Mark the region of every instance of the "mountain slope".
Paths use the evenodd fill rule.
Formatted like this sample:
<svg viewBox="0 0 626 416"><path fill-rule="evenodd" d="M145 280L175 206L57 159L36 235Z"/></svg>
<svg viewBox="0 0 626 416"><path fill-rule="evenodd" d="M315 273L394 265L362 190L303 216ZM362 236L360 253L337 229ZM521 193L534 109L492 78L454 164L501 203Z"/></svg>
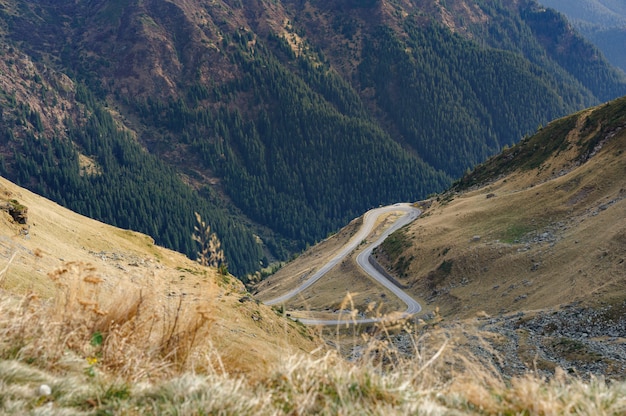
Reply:
<svg viewBox="0 0 626 416"><path fill-rule="evenodd" d="M542 0L541 4L558 10L565 14L570 18L575 21L585 22L604 27L617 27L626 25L626 6L621 2L613 0L587 0L576 2L568 2L561 0Z"/></svg>
<svg viewBox="0 0 626 416"><path fill-rule="evenodd" d="M2 53L1 131L2 174L84 214L124 227L148 233L159 243L193 256L195 252L190 236L196 210L223 240L230 269L242 279L275 259L282 259L325 236L372 206L419 198L445 188L452 179L549 120L626 93L626 80L556 15L544 20L541 8L533 1L492 3L456 0L446 5L422 1L388 2L224 2L143 1L89 2L6 0L0 10Z"/></svg>
<svg viewBox="0 0 626 416"><path fill-rule="evenodd" d="M447 319L465 319L477 314L495 317L478 324L492 333L510 335L519 348L510 358L514 362L532 362L530 355L537 354L541 369L551 371L556 366L572 366L580 371L618 376L625 366L622 338L625 334L623 312L626 303L625 244L626 191L623 180L626 169L626 99L622 98L553 122L534 135L489 160L461 179L453 189L439 197L422 217L383 244L379 257L411 291ZM578 346L580 354L576 355L565 344Z"/></svg>
<svg viewBox="0 0 626 416"><path fill-rule="evenodd" d="M624 166L624 136L626 100L620 99L603 106L555 121L538 132L483 164L459 181L455 188L436 201L428 214L403 233L408 248L391 256L396 260L401 256L415 260L402 262L403 274L412 276L409 281L416 292L441 305L441 310L458 316L483 310L492 313L524 309L538 309L575 301L597 303L613 296L624 296L620 272L625 253L620 241L624 230L619 219L624 215L624 193L622 177ZM409 248L418 235L429 243ZM446 263L445 272L439 268Z"/></svg>
<svg viewBox="0 0 626 416"><path fill-rule="evenodd" d="M567 16L576 28L601 49L609 61L626 72L626 58L623 53L623 46L626 41L626 6L621 2L609 0L592 0L573 2L558 0L544 0L540 3L559 11Z"/></svg>
<svg viewBox="0 0 626 416"><path fill-rule="evenodd" d="M23 334L23 342L32 347L41 342L48 343L55 335L55 325L71 327L77 337L84 334L88 338L80 340L68 336L68 346L58 339L60 354L89 354L88 348L83 345L97 328L106 341L99 353L99 365L104 370L111 370L122 351L116 352L117 336L121 336L111 318L119 325L131 325L139 343L144 336L146 345L135 345L129 337L125 359L132 368L126 367L132 376L158 377L168 372L168 366L186 365L177 358L176 347L190 354L205 354L209 347L218 350L226 371L260 374L276 364L284 353L313 350L319 344L310 333L300 325L279 316L272 310L253 301L241 283L232 276L219 274L214 268L203 267L181 254L155 245L153 240L148 236L114 227L86 218L0 178L0 229L1 239L0 308L4 310L2 319L11 320L14 303L30 299L32 310L47 310L52 313L31 324L49 325L47 334L28 339L29 334ZM157 341L160 336L170 343L163 362L154 362L147 344ZM49 361L41 366L48 368L64 365L54 353L57 349L50 347L43 354L50 354ZM22 225L4 207L18 205L25 217ZM131 356L143 348L145 357ZM91 333L82 334L84 324ZM166 328L172 328L168 339ZM71 358L85 361L85 357ZM188 334L196 338L184 338Z"/></svg>
<svg viewBox="0 0 626 416"><path fill-rule="evenodd" d="M376 258L391 274L402 288L420 302L425 312L417 317L434 328L474 328L491 347L476 346L476 337L462 342L476 352L491 356L490 347L504 359L498 368L507 375L518 375L528 370L554 375L557 367L572 369L580 374L593 374L621 378L626 365L624 342L626 335L626 277L624 273L626 224L626 191L623 178L626 171L626 97L557 120L477 167L436 198L416 203L425 211L418 219L391 235L375 252ZM290 310L312 311L317 316L352 308L368 315L402 311L405 305L358 270L354 260L366 244L362 244L355 252L321 280L284 305ZM329 239L305 252L256 287L262 299L276 298L296 286L322 266L354 233L359 224L358 219ZM371 235L366 242L377 241L376 235Z"/></svg>

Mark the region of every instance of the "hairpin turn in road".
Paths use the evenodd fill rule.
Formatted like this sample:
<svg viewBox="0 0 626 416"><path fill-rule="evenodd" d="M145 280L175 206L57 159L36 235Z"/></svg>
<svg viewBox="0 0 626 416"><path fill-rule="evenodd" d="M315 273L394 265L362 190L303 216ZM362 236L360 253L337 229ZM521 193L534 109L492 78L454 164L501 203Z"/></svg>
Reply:
<svg viewBox="0 0 626 416"><path fill-rule="evenodd" d="M407 309L399 315L394 316L394 319L408 317L421 311L421 305L403 290L392 282L375 268L369 261L372 251L384 241L390 234L413 221L421 214L421 210L408 203L400 203L373 209L365 213L362 226L359 230L341 250L328 262L299 286L283 295L265 302L266 305L275 305L280 304L299 294L311 286L327 273L349 254L356 249L361 242L373 231L377 218L381 215L399 211L406 214L399 218L374 242L370 244L356 257L357 264L369 275L399 298L407 305ZM373 323L391 319L388 317L381 317L377 318L368 318L344 320L298 319L303 323L309 325L332 325Z"/></svg>

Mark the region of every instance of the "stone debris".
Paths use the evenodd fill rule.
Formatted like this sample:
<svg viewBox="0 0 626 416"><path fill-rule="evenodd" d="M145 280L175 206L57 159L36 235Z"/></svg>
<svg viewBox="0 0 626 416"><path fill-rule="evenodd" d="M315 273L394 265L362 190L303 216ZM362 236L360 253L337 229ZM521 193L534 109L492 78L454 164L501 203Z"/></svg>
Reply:
<svg viewBox="0 0 626 416"><path fill-rule="evenodd" d="M50 396L52 393L51 387L49 385L45 384L41 384L37 389L37 395L40 396Z"/></svg>
<svg viewBox="0 0 626 416"><path fill-rule="evenodd" d="M475 325L470 329L464 330L464 335L469 341L463 344L476 356L492 362L505 377L521 376L527 373L533 373L541 377L551 377L557 367L586 379L590 377L604 377L608 379L622 379L626 371L626 302L620 305L608 306L597 309L587 308L574 304L533 314L522 312L492 316L487 315L476 318ZM411 355L415 347L414 340L415 334L402 333L392 337L391 342L404 354ZM449 328L458 330L460 322L445 323L440 321L436 327L443 329ZM427 323L435 316L425 314L418 317L418 322ZM526 295L520 295L518 299L523 299Z"/></svg>

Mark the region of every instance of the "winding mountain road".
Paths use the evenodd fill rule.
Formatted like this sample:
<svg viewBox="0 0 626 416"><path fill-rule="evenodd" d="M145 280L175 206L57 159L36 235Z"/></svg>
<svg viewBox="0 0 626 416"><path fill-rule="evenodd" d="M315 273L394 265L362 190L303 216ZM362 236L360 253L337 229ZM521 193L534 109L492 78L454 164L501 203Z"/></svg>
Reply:
<svg viewBox="0 0 626 416"><path fill-rule="evenodd" d="M381 236L358 255L356 261L361 268L374 279L393 293L407 305L406 311L402 312L400 317L406 317L421 311L421 305L399 287L393 283L377 270L369 261L372 251L384 241L390 234L414 220L421 214L422 211L407 203L399 203L392 205L373 209L365 213L362 226L359 230L342 249L333 258L299 286L283 295L265 302L266 305L274 305L282 303L306 290L316 282L359 246L364 239L372 232L379 216L393 212L405 212L406 214L396 220ZM309 319L299 318L300 322L309 325L332 325L373 323L382 321L389 318L381 317L379 318L368 318L344 320L339 319L335 320Z"/></svg>

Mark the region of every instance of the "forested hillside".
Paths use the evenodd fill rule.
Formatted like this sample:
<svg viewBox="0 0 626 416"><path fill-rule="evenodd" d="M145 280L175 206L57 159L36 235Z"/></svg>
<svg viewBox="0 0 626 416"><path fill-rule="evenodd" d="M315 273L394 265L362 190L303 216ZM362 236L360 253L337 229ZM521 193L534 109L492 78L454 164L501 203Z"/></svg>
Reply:
<svg viewBox="0 0 626 416"><path fill-rule="evenodd" d="M542 5L553 8L566 15L577 29L601 49L611 63L626 71L626 53L624 53L624 45L626 45L626 5L623 1L615 0L584 0L580 1L558 0L541 0Z"/></svg>
<svg viewBox="0 0 626 416"><path fill-rule="evenodd" d="M200 213L222 240L231 271L242 278L275 258L284 258L325 236L372 206L420 198L444 188L469 168L556 117L626 93L626 78L613 68L556 13L548 13L534 1L447 1L445 6L431 1L256 1L244 2L120 1L92 2L3 0L0 4L0 89L2 174L79 212L154 236L156 242L194 256L196 248L191 238L195 212Z"/></svg>

